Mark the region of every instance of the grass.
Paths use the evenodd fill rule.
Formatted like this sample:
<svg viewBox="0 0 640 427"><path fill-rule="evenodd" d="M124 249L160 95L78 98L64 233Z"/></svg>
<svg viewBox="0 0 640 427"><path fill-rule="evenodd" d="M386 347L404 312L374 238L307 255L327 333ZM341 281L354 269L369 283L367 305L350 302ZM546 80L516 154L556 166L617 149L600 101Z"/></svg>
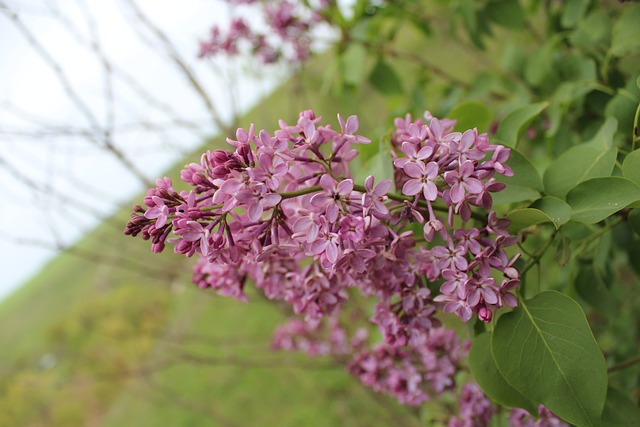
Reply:
<svg viewBox="0 0 640 427"><path fill-rule="evenodd" d="M66 252L59 255L40 272L0 304L0 426L33 425L62 426L79 425L106 426L299 426L340 426L418 425L415 413L365 389L331 360L272 352L269 345L270 333L284 317L277 308L254 295L252 303L244 304L217 297L190 285L190 261L170 253L153 255L147 242L121 235L130 210L126 206ZM337 66L324 58L316 60L241 119L243 127L255 122L256 128L274 129L280 117L294 123L299 111L310 108L336 124L335 114L359 114L362 133L382 136L388 128L387 118L406 109L408 102L400 97L382 98L366 85L347 96L337 98L331 90L320 94L318 88L327 87L325 69ZM456 58L459 70L465 68L459 52L450 48L437 50L443 62ZM397 68L409 83L420 73L419 66L404 64ZM427 94L429 103L438 103L440 95ZM167 175L177 180L181 164ZM400 43L412 46L411 34ZM53 366L42 362L53 356ZM363 78L372 64L365 64ZM185 161L197 161L197 154ZM38 392L30 392L35 384Z"/></svg>

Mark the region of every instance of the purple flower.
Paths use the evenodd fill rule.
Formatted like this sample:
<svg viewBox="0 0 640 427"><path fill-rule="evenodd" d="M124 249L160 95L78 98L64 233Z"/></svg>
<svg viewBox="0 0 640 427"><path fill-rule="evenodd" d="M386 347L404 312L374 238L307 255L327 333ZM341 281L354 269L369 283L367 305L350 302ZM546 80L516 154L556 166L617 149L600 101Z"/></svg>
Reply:
<svg viewBox="0 0 640 427"><path fill-rule="evenodd" d="M156 219L155 228L158 229L162 228L166 222L169 215L169 209L161 198L156 196L152 196L152 200L154 205L145 211L144 216L149 219Z"/></svg>
<svg viewBox="0 0 640 427"><path fill-rule="evenodd" d="M272 207L278 204L282 199L281 194L268 192L268 190L263 186L255 186L253 190L242 190L237 194L236 198L240 204L248 205L247 211L250 220L256 222L262 217L264 210Z"/></svg>
<svg viewBox="0 0 640 427"><path fill-rule="evenodd" d="M337 220L339 212L341 208L340 203L346 200L353 190L354 183L351 179L344 180L337 184L335 180L330 175L326 174L320 178L320 184L324 191L316 194L310 199L310 204L315 208L324 210L326 216L329 222L334 222Z"/></svg>
<svg viewBox="0 0 640 427"><path fill-rule="evenodd" d="M408 163L404 165L404 172L413 179L408 180L404 185L402 190L405 195L412 196L417 194L423 192L425 199L429 201L435 201L438 195L438 190L433 181L438 177L438 165L434 162L429 162L426 166L422 161L418 161L415 163Z"/></svg>
<svg viewBox="0 0 640 427"><path fill-rule="evenodd" d="M393 184L390 180L382 180L373 188L374 180L374 176L368 176L365 180L365 187L366 191L362 198L362 203L365 215L369 215L369 212L378 219L387 219L389 216L389 211L387 207L384 203L387 199L386 195L390 190Z"/></svg>
<svg viewBox="0 0 640 427"><path fill-rule="evenodd" d="M465 196L465 190L473 194L478 194L484 189L482 182L473 176L475 169L474 165L472 161L465 161L460 167L459 171L451 171L445 172L444 177L445 181L450 185L450 193L451 201L455 204L461 203Z"/></svg>

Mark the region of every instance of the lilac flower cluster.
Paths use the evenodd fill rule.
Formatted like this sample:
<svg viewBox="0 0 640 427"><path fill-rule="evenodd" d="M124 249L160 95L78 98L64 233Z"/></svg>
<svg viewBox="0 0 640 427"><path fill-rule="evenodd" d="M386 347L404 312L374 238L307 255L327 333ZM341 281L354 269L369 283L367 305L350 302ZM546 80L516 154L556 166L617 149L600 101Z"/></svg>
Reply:
<svg viewBox="0 0 640 427"><path fill-rule="evenodd" d="M450 417L448 427L481 427L488 426L495 412L493 405L485 395L477 384L473 383L466 383L462 388L459 400L459 417Z"/></svg>
<svg viewBox="0 0 640 427"><path fill-rule="evenodd" d="M231 57L239 54L243 46L247 46L250 52L266 64L274 63L281 59L293 62L300 62L309 58L311 51L311 33L320 23L325 22L321 12L327 7L327 1L321 1L313 5L305 3L282 0L259 2L255 0L227 0L236 6L260 3L259 9L268 30L258 29L256 25L251 25L241 17L237 16L232 19L229 27L225 30L218 26L212 27L209 38L205 41L201 41L199 55L203 59L223 53Z"/></svg>
<svg viewBox="0 0 640 427"><path fill-rule="evenodd" d="M435 394L454 391L456 386L454 377L462 363L466 358L470 342L461 342L453 330L440 327L436 327L422 335L420 341L412 345L404 346L390 345L386 342L380 343L370 350L366 349L357 353L348 367L349 371L367 386L375 390L396 397L402 404L419 405L428 400Z"/></svg>
<svg viewBox="0 0 640 427"><path fill-rule="evenodd" d="M526 411L518 408L512 409L509 418L509 425L513 427L569 427L569 424L566 423L559 418L543 405L539 405L538 410L538 418L537 420Z"/></svg>
<svg viewBox="0 0 640 427"><path fill-rule="evenodd" d="M454 133L452 120L440 120L425 112L424 119L397 119L391 143L396 182L367 177L361 185L353 179L349 163L359 154L355 147L371 141L358 133L358 117L338 118L339 130L325 124L311 111L303 111L294 126L281 121L273 136L265 131L238 129L234 139L226 139L232 149L205 152L198 163L191 163L181 172L181 179L193 188L178 193L167 178L157 181L157 187L149 190L143 206L136 206L124 233L152 241L152 250L159 253L170 243L176 253L199 257L193 278L197 285L243 301L247 300L245 289L250 282L268 298L287 302L298 317L277 331L274 347L304 350L312 354L355 354L348 369L371 388L393 395L403 403L418 404L430 398L431 394L455 390L454 376L466 354L467 343L461 343L452 330L442 328L436 315L440 307L467 322L475 314L482 321L491 322L493 312L504 305L514 307L518 301L511 292L519 285L519 273L513 266L519 255L509 257L506 250L518 240L507 232L508 221L481 212L492 207L491 193L502 190L504 185L495 181L494 174L512 175L506 163L510 149L489 143L487 136L474 130ZM362 326L368 321L380 330L384 341L375 345L351 324ZM364 297L374 302L370 313L356 303Z"/></svg>

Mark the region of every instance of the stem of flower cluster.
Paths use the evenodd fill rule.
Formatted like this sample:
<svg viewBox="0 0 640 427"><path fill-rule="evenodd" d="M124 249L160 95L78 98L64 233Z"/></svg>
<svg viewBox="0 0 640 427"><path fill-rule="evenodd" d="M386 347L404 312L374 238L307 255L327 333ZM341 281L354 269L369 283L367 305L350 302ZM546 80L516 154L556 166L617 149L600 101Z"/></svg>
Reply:
<svg viewBox="0 0 640 427"><path fill-rule="evenodd" d="M313 186L311 187L291 192L280 193L283 200L317 192L324 190L321 186ZM407 196L402 194L394 193L385 194L389 199L400 202L408 201L410 202L414 202L414 197ZM363 185L358 184L354 184L353 190L362 193L366 193L367 191ZM486 221L486 217L473 211L472 213L472 217L477 220L482 221ZM444 206L436 206L432 205L434 209L443 212L448 212L449 208ZM417 204L423 208L428 208L428 203L424 200L419 200Z"/></svg>

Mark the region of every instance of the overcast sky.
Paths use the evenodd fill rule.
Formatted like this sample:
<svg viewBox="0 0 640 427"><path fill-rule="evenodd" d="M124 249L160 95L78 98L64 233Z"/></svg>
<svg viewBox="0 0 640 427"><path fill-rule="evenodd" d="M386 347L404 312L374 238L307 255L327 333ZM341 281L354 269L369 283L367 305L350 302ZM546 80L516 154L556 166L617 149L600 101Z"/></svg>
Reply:
<svg viewBox="0 0 640 427"><path fill-rule="evenodd" d="M33 240L69 244L97 224L96 216L77 209L66 209L60 195L82 201L97 211L107 214L143 188L126 168L82 137L71 135L40 135L36 138L19 135L25 131L41 133L43 129L62 129L68 131L86 126L86 117L73 105L55 73L6 15L0 13L0 154L0 185L3 198L0 204L0 299L37 271L56 252L28 243ZM129 130L126 125L141 121L165 122L170 115L150 107L124 83L114 82L115 128L127 129L117 135L116 144L134 159L150 179L154 178L215 130L202 102L188 86L186 80L166 58L144 43L133 29L132 16L124 1L82 0L4 0L62 69L73 88L100 121L108 119L108 109L105 100L105 73L95 53L80 45L69 29L77 27L78 34L88 37L95 30L106 54L112 61L140 82L144 88L179 114L198 125L196 130L173 128L159 134L142 129ZM140 7L176 44L181 55L188 60L209 93L215 93L215 104L228 106L220 109L227 120L230 116L229 99L231 82L222 75L238 76L239 64L218 63L216 67L197 59L198 40L205 37L212 23L228 21L229 11L224 2L209 0L138 0ZM285 75L281 70L256 79L246 77L232 85L242 111L266 94ZM69 21L63 26L46 4L57 4ZM24 182L29 181L45 191L35 191ZM86 24L88 15L96 19L93 25ZM154 46L153 36L143 34ZM84 11L78 6L84 3L90 7ZM219 67L228 70L220 74Z"/></svg>

